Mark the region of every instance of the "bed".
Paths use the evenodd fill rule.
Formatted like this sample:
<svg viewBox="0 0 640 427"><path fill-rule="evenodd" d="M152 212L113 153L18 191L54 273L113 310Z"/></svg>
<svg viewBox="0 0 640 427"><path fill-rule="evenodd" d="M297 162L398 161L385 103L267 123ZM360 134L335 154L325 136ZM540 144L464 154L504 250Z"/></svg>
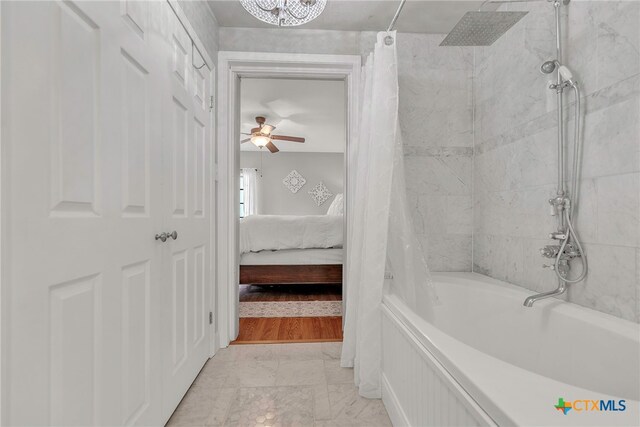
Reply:
<svg viewBox="0 0 640 427"><path fill-rule="evenodd" d="M258 285L295 284L342 284L343 248L331 248L329 249L268 250L255 253L246 253L241 256L240 267L240 283Z"/></svg>
<svg viewBox="0 0 640 427"><path fill-rule="evenodd" d="M290 284L341 284L343 265L343 215L316 215L304 216L282 215L252 215L240 220L240 284L265 285Z"/></svg>

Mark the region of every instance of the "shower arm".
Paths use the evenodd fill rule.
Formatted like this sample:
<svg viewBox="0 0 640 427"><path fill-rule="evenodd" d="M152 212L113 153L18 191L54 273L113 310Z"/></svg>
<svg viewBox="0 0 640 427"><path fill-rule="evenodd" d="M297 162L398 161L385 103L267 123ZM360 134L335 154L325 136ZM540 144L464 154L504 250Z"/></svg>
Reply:
<svg viewBox="0 0 640 427"><path fill-rule="evenodd" d="M492 3L496 4L515 3L519 3L540 2L545 1L550 2L556 0L485 0L481 5L478 10L479 11L488 4ZM401 13L406 2L406 0L401 0L399 5L386 31L389 32L393 31L396 23ZM565 5L569 4L570 0L562 0L562 3Z"/></svg>
<svg viewBox="0 0 640 427"><path fill-rule="evenodd" d="M545 1L550 2L555 0L485 0L481 5L478 10L479 11L488 4L500 4L517 3L521 3L540 2ZM562 0L562 3L565 5L569 4L570 0Z"/></svg>

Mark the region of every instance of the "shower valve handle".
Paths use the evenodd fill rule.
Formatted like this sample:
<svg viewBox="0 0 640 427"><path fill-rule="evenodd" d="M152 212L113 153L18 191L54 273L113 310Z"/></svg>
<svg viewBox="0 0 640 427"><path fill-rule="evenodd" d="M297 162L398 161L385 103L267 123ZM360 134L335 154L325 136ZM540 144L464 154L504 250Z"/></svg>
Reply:
<svg viewBox="0 0 640 427"><path fill-rule="evenodd" d="M549 234L549 238L551 239L558 240L564 240L568 237L567 236L565 233L561 232L554 232Z"/></svg>
<svg viewBox="0 0 640 427"><path fill-rule="evenodd" d="M559 196L548 200L549 206L549 211L551 216L556 216L560 213L565 209L569 208L570 204L569 199L562 196Z"/></svg>
<svg viewBox="0 0 640 427"><path fill-rule="evenodd" d="M560 248L560 246L554 245L548 245L543 248L540 249L540 253L543 257L548 258L555 258L559 252Z"/></svg>

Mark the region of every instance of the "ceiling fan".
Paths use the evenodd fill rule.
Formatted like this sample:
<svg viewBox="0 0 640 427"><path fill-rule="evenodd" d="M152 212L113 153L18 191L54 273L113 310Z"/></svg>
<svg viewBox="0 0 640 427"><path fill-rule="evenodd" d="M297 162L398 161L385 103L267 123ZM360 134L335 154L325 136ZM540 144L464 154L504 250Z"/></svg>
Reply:
<svg viewBox="0 0 640 427"><path fill-rule="evenodd" d="M266 118L258 115L255 119L259 127L252 128L250 133L241 133L244 135L250 135L250 137L240 141L243 143L250 141L259 148L261 149L265 147L272 153L278 152L279 150L272 141L277 140L302 143L306 142L305 139L306 138L280 135L273 135L272 132L276 127L266 123Z"/></svg>

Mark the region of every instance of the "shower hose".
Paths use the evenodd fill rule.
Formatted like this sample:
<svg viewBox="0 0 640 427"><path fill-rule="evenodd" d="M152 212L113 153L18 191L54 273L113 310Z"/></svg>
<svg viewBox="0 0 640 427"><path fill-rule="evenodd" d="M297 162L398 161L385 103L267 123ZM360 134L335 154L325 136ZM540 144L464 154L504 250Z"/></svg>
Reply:
<svg viewBox="0 0 640 427"><path fill-rule="evenodd" d="M581 281L586 277L588 269L587 258L572 222L573 211L578 201L578 186L581 158L581 151L582 147L580 135L580 92L577 84L572 83L576 100L575 103L575 121L573 163L572 186L570 195L573 197L573 201L568 208L563 210L567 228L566 235L561 245L555 261L554 270L559 279L566 283L576 283ZM580 274L577 278L571 279L562 275L559 270L559 264L565 249L570 240L574 243L577 248L582 259L582 270Z"/></svg>

